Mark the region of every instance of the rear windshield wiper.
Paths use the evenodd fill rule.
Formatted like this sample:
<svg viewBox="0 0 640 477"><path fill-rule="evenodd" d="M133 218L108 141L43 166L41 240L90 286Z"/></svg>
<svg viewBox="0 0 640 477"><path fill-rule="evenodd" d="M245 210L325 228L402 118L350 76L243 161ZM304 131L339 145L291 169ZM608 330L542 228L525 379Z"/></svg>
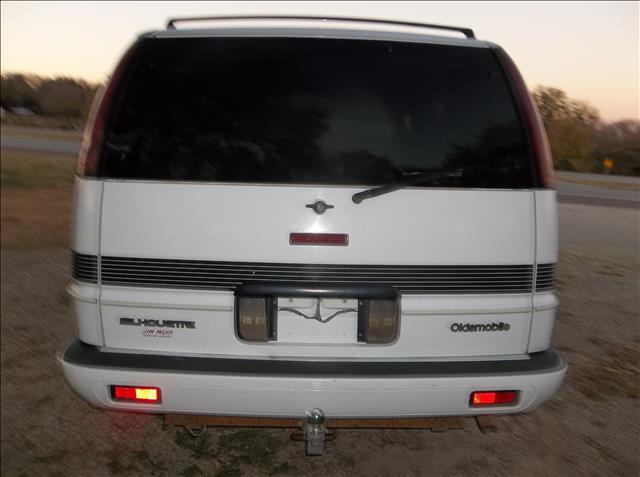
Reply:
<svg viewBox="0 0 640 477"><path fill-rule="evenodd" d="M407 187L429 181L429 182L439 180L445 178L462 177L462 170L437 170L435 171L426 171L422 172L405 174L404 177L397 181L386 185L376 187L356 193L352 196L352 200L356 205L367 199L383 195Z"/></svg>

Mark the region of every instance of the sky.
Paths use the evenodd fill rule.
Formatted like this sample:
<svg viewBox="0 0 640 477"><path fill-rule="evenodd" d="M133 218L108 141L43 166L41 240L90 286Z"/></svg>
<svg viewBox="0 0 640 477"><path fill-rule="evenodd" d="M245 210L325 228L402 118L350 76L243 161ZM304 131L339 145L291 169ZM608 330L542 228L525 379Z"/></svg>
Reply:
<svg viewBox="0 0 640 477"><path fill-rule="evenodd" d="M32 73L44 76L72 76L102 82L110 73L119 57L140 32L165 28L167 18L179 16L245 14L291 14L346 16L404 20L471 27L479 38L500 44L517 63L530 89L537 85L553 86L565 90L570 97L586 101L597 108L605 120L611 121L628 118L640 119L640 51L640 2L312 2L16 2L3 0L0 6L1 22L0 70L4 73L11 72Z"/></svg>

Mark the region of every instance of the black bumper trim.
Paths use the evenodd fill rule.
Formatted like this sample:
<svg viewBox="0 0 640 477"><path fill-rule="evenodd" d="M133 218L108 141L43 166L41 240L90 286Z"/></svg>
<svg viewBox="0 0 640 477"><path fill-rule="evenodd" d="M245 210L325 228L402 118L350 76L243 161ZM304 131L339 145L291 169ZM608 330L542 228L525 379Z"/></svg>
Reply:
<svg viewBox="0 0 640 477"><path fill-rule="evenodd" d="M382 299L387 298L396 299L399 295L396 289L389 285L371 283L359 284L351 284L323 282L311 283L285 282L281 283L249 283L241 285L237 288L235 294L238 296L260 296L283 297L322 297L345 298L372 299Z"/></svg>
<svg viewBox="0 0 640 477"><path fill-rule="evenodd" d="M553 350L530 354L530 359L489 361L452 361L442 362L408 361L404 362L392 361L301 361L265 359L241 359L194 357L107 352L101 352L98 347L75 340L64 353L63 360L71 365L117 368L125 370L208 373L220 374L278 376L357 377L361 376L374 377L414 377L456 375L469 375L534 374L552 370L560 366L563 362L560 356Z"/></svg>

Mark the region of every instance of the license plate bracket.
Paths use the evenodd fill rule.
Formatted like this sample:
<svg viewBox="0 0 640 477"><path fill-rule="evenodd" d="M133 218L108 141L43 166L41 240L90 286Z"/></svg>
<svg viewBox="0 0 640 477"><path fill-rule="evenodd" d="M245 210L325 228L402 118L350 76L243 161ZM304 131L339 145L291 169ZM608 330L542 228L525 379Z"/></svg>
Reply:
<svg viewBox="0 0 640 477"><path fill-rule="evenodd" d="M277 318L278 326L278 342L293 343L336 344L357 343L358 307L358 299L352 299L302 298L278 297L278 314Z"/></svg>
<svg viewBox="0 0 640 477"><path fill-rule="evenodd" d="M392 286L380 284L306 283L247 283L239 286L236 291L236 306L241 298L257 297L264 298L270 303L268 321L269 330L273 330L268 341L288 342L367 343L373 341L369 338L371 327L368 318L370 311L368 307L372 300L381 300L392 304L395 309L393 335L394 340L399 318L399 294ZM289 310L279 310L282 306L278 304L282 299L291 300L300 300L307 303L311 300L317 305L321 299L341 299L357 305L353 307L353 311L342 313L325 323L313 318L317 312L310 313L301 312L305 317ZM310 325L303 326L304 322L316 322ZM336 320L337 325L325 326ZM326 315L320 312L320 318ZM280 311L289 312L282 315ZM235 323L239 322L238 315ZM298 321L291 321L294 317ZM329 316L336 311L332 311Z"/></svg>

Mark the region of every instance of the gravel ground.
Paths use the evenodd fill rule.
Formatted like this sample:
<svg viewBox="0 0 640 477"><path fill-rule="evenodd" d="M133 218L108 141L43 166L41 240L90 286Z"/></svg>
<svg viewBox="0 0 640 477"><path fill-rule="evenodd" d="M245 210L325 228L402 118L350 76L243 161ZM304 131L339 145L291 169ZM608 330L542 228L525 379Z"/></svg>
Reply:
<svg viewBox="0 0 640 477"><path fill-rule="evenodd" d="M193 439L180 429L164 427L161 417L101 411L90 408L66 387L55 359L56 353L73 335L65 286L69 276L69 253L63 249L15 250L2 252L1 355L2 476L203 475L231 476L274 475L334 476L481 475L537 476L542 475L640 475L639 375L638 212L634 210L564 204L560 206L562 251L559 275L560 312L554 340L570 365L568 377L558 394L547 405L531 414L498 418L500 433L483 435L469 418L465 429L439 433L417 430L380 430L340 431L338 439L328 444L325 456L305 459L302 444L288 440L287 429L210 429L203 438Z"/></svg>

